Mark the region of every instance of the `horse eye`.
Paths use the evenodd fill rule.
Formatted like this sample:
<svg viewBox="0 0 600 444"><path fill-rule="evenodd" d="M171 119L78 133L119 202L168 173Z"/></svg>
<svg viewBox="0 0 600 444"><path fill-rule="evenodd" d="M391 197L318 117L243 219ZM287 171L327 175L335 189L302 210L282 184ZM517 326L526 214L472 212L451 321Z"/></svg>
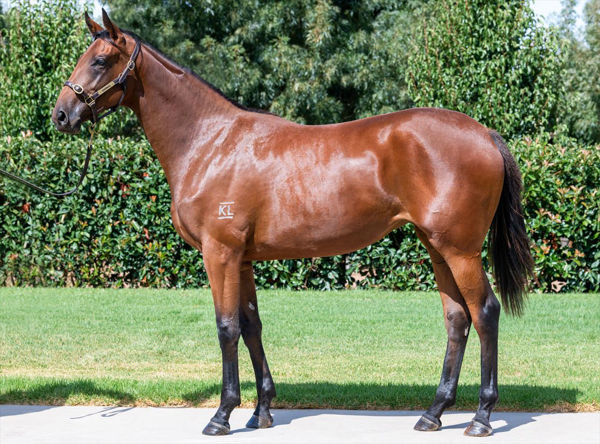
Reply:
<svg viewBox="0 0 600 444"><path fill-rule="evenodd" d="M98 58L94 60L93 65L94 66L103 67L107 65L106 59L102 58Z"/></svg>

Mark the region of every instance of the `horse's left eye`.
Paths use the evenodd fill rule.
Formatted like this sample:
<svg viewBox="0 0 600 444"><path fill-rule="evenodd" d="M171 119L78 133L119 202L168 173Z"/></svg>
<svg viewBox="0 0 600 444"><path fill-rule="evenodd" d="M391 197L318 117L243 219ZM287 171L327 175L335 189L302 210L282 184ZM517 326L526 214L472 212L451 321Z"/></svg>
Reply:
<svg viewBox="0 0 600 444"><path fill-rule="evenodd" d="M94 60L93 65L95 66L102 67L106 66L106 60L103 58L98 58Z"/></svg>

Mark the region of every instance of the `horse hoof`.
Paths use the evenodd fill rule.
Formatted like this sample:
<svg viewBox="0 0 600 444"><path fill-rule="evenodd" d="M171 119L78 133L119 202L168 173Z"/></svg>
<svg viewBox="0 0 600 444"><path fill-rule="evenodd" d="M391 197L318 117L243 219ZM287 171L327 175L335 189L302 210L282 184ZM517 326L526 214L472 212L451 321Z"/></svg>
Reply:
<svg viewBox="0 0 600 444"><path fill-rule="evenodd" d="M468 436L479 437L483 437L488 436L492 434L492 429L491 425L482 423L483 422L473 420L469 426L465 430L464 435Z"/></svg>
<svg viewBox="0 0 600 444"><path fill-rule="evenodd" d="M273 423L273 419L271 415L265 416L253 415L246 425L247 428L252 428L256 429L263 428L267 428L271 427Z"/></svg>
<svg viewBox="0 0 600 444"><path fill-rule="evenodd" d="M414 430L421 431L435 431L439 429L442 425L440 420L436 418L430 417L426 417L423 415L419 420L414 427Z"/></svg>
<svg viewBox="0 0 600 444"><path fill-rule="evenodd" d="M211 420L208 425L204 429L202 433L209 436L214 436L227 435L230 431L230 427L229 423L221 424L217 423Z"/></svg>

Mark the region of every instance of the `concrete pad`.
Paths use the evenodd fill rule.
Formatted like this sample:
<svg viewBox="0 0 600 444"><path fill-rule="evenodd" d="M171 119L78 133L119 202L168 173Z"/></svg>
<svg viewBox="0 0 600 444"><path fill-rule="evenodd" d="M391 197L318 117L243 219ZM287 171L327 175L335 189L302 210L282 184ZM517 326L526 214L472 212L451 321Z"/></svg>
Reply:
<svg viewBox="0 0 600 444"><path fill-rule="evenodd" d="M19 406L0 405L0 444L110 444L249 443L329 443L378 443L489 443L600 444L600 412L552 414L536 413L492 413L493 436L485 438L471 438L463 435L463 431L473 416L472 412L448 412L442 416L443 428L436 432L416 432L412 428L423 412L403 411L283 410L273 410L275 425L271 429L253 430L245 428L245 424L252 414L251 409L235 409L231 418L232 434L222 437L207 437L200 433L214 413L214 409L174 408L79 407Z"/></svg>

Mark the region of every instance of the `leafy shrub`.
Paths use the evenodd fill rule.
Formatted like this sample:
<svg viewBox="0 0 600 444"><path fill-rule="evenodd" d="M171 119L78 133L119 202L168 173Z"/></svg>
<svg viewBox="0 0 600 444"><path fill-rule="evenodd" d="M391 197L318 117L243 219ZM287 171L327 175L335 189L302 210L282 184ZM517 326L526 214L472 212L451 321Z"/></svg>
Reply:
<svg viewBox="0 0 600 444"><path fill-rule="evenodd" d="M600 194L597 187L600 182L600 146L582 146L567 138L550 144L547 136L535 139L525 138L518 140L514 145L513 151L521 167L524 183L525 217L531 233L536 271L536 287L546 291L563 289L570 291L597 291L600 287Z"/></svg>
<svg viewBox="0 0 600 444"><path fill-rule="evenodd" d="M62 199L58 199L28 191L21 186L7 183L0 193L0 237L4 240L0 245L0 268L3 282L18 285L59 285L124 286L135 285L168 287L173 286L202 285L206 280L199 253L185 246L173 229L170 220L170 192L160 166L146 143L118 140L99 140L94 147L94 155L80 193ZM31 138L12 138L10 148L32 153L29 162L9 157L5 144L0 150L0 163L31 177L35 169L35 180L61 190L71 188L76 180L86 151L83 140L60 144L40 143Z"/></svg>
<svg viewBox="0 0 600 444"><path fill-rule="evenodd" d="M170 191L160 166L147 142L137 142L127 139L100 139L95 145L91 165L80 192L63 200L31 192L16 184L4 182L0 190L0 281L7 285L199 287L208 284L200 253L185 245L173 229L170 218ZM579 148L571 139L552 144L545 138L525 138L515 141L513 150L522 169L525 186L525 214L531 234L536 265L534 288L543 290L596 291L600 290L600 252L598 239L600 231L599 197L598 193L600 154L598 147ZM436 287L427 252L417 239L411 227L407 226L394 232L379 242L357 252L337 257L255 263L256 282L261 288L323 289L353 287L370 287L429 290ZM40 143L32 137L21 137L0 140L0 164L61 190L70 188L77 178L85 153L83 139L60 144ZM31 153L28 158L10 156L10 150Z"/></svg>
<svg viewBox="0 0 600 444"><path fill-rule="evenodd" d="M68 77L77 59L89 42L84 31L77 0L41 0L35 2L31 0L17 0L5 16L5 26L0 37L0 135L17 135L21 132L32 131L35 136L42 140L56 139L58 135L51 122L50 117L59 88Z"/></svg>

